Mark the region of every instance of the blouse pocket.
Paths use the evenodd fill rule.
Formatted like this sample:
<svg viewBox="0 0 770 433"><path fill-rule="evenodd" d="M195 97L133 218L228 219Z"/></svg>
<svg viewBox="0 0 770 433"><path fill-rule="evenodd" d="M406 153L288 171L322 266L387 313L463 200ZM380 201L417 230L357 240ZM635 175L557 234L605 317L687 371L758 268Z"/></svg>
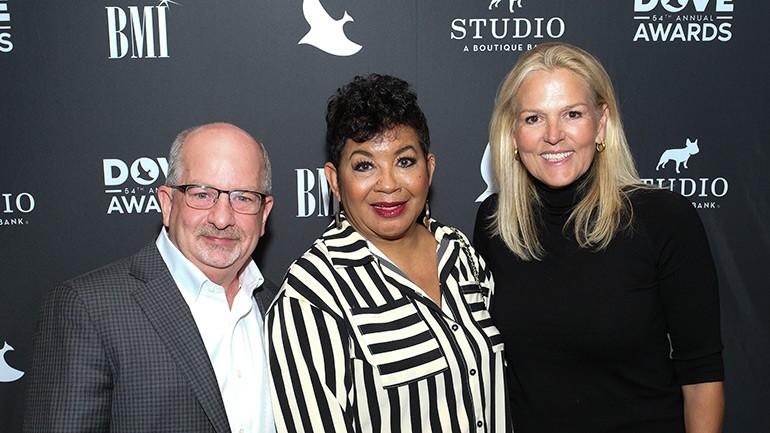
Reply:
<svg viewBox="0 0 770 433"><path fill-rule="evenodd" d="M378 369L384 388L396 387L432 376L448 369L448 364L436 338L420 315L417 308L405 297L388 304L377 307L356 308L351 310L353 326L357 328L361 341L361 345L370 357L370 363Z"/></svg>
<svg viewBox="0 0 770 433"><path fill-rule="evenodd" d="M489 341L493 352L498 352L504 349L503 341L500 332L494 324L487 307L489 294L489 288L476 284L472 284L461 287L461 291L472 316L481 329L483 330Z"/></svg>

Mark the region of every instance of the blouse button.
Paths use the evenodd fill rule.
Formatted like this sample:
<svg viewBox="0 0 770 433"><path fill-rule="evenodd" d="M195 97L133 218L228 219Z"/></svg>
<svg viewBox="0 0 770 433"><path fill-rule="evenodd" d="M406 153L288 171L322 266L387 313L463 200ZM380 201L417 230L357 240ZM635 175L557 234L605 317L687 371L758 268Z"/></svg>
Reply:
<svg viewBox="0 0 770 433"><path fill-rule="evenodd" d="M483 422L479 420L477 423L477 427L480 428L483 426Z"/></svg>
<svg viewBox="0 0 770 433"><path fill-rule="evenodd" d="M456 324L453 324L451 328L453 331L457 331L459 328L460 327Z"/></svg>
<svg viewBox="0 0 770 433"><path fill-rule="evenodd" d="M476 370L475 369L471 369L469 372L471 376L475 375L476 374Z"/></svg>

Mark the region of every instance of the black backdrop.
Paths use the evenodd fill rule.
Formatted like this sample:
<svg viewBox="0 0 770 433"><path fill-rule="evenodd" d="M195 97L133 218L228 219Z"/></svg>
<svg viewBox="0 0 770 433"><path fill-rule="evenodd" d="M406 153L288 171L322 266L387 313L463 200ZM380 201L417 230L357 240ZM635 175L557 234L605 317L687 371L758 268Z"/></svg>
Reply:
<svg viewBox="0 0 770 433"><path fill-rule="evenodd" d="M267 276L278 282L291 260L303 252L329 221L328 192L318 170L323 164L324 109L328 96L354 76L374 72L394 74L413 83L429 121L438 164L431 195L435 217L471 233L479 195L486 190L481 160L487 143L487 126L497 86L521 52L538 43L557 40L580 45L601 59L615 82L626 130L643 179L668 186L691 199L706 225L719 273L725 348L727 400L726 432L770 432L770 295L768 288L770 241L768 188L770 89L766 75L770 67L770 3L756 0L605 0L586 2L547 0L493 1L485 0L303 1L251 0L199 1L109 0L61 2L0 1L0 321L0 425L3 431L20 431L25 377L17 378L28 367L38 306L44 294L53 284L129 254L154 239L160 227L159 208L152 195L165 178L165 155L176 133L192 125L217 121L234 122L265 142L273 161L276 204L256 258ZM685 148L688 140L698 141L699 150L677 174L673 161L656 170L664 150ZM323 27L324 18L339 20L346 11L353 20Z"/></svg>

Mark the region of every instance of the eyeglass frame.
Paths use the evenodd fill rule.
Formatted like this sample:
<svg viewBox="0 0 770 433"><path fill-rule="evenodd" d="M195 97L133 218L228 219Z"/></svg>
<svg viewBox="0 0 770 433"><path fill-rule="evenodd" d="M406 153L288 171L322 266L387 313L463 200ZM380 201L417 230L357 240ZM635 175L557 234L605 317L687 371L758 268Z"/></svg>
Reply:
<svg viewBox="0 0 770 433"><path fill-rule="evenodd" d="M185 199L185 204L193 209L204 210L212 209L218 202L220 195L224 193L228 195L228 202L232 210L237 213L247 215L256 215L263 207L267 198L271 195L253 190L240 189L236 190L224 190L212 186L201 184L181 184L179 185L166 185L169 187L183 192ZM192 206L188 201L187 190L192 187L195 187L216 190L217 194L212 203L211 207L205 208ZM260 204L254 213L246 213L236 210L233 206L232 197L231 193L246 193L246 192L255 194L260 197Z"/></svg>

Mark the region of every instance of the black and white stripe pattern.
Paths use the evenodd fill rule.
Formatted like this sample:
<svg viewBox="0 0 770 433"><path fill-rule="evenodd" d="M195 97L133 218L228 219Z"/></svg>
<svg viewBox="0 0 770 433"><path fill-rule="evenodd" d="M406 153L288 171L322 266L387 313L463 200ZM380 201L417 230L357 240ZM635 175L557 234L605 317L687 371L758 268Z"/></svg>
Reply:
<svg viewBox="0 0 770 433"><path fill-rule="evenodd" d="M344 220L341 230L331 226L309 251L290 267L279 294L266 317L274 406L278 432L512 432L506 393L503 342L488 313L495 283L483 260L478 257L460 233L433 221L430 227L438 242L439 277L442 284L442 306L438 306ZM477 282L468 259L473 260L481 282Z"/></svg>

